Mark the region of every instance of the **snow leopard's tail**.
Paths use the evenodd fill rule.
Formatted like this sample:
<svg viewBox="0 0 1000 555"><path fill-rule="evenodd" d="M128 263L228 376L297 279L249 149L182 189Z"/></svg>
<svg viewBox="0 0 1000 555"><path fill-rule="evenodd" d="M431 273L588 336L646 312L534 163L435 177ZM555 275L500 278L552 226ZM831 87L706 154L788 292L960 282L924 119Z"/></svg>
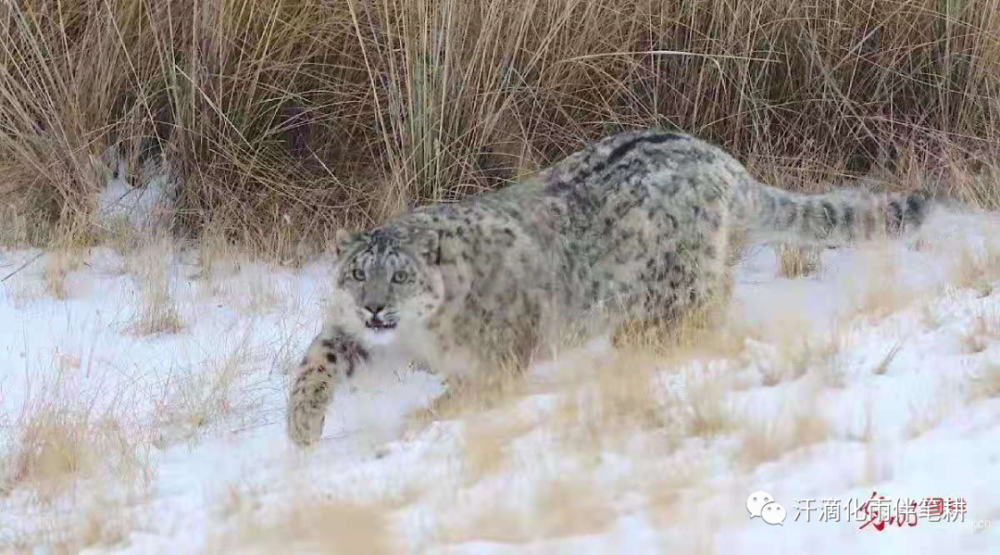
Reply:
<svg viewBox="0 0 1000 555"><path fill-rule="evenodd" d="M732 212L739 224L758 239L783 241L794 244L836 246L863 240L902 236L918 228L925 222L934 203L929 192L889 193L880 194L854 189L845 189L823 194L799 194L757 183L748 183L734 191Z"/></svg>

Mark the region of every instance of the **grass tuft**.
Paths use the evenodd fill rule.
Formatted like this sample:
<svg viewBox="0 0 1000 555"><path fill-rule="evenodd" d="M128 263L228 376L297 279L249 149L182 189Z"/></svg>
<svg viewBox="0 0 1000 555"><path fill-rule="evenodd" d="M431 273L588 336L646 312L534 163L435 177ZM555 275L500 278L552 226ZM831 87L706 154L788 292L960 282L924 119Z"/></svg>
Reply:
<svg viewBox="0 0 1000 555"><path fill-rule="evenodd" d="M132 276L137 292L137 312L127 326L128 331L137 335L172 334L184 329L184 323L179 314L172 292L171 266L174 249L172 242L168 239L162 239L136 251L125 262Z"/></svg>
<svg viewBox="0 0 1000 555"><path fill-rule="evenodd" d="M783 278L792 279L796 279L809 276L818 271L821 267L821 250L814 248L798 247L786 245L782 245L778 250L780 274Z"/></svg>
<svg viewBox="0 0 1000 555"><path fill-rule="evenodd" d="M799 189L813 183L876 176L898 188L917 182L915 174L962 200L992 209L1000 205L992 167L997 157L995 125L1000 113L994 92L1000 85L1000 44L994 32L997 0L936 3L906 0L875 6L853 3L816 6L775 0L761 2L612 0L527 3L511 0L461 2L390 0L382 3L272 0L218 2L109 0L100 2L28 0L0 6L0 195L30 220L8 242L37 242L47 235L33 230L93 216L95 197L113 175L140 189L167 179L181 184L176 202L179 228L193 233L224 226L227 237L293 266L335 226L366 227L408 207L504 186L600 136L627 128L657 126L692 131L732 151L763 179Z"/></svg>

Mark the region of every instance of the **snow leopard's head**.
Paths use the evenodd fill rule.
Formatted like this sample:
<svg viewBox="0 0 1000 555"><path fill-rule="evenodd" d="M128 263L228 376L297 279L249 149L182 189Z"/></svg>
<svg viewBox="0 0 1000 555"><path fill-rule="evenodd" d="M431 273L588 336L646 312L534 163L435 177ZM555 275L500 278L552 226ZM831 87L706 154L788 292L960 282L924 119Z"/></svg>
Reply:
<svg viewBox="0 0 1000 555"><path fill-rule="evenodd" d="M398 328L406 329L409 325L418 325L439 309L443 298L443 282L440 270L440 233L436 230L381 228L373 231L353 234L341 229L336 234L336 249L339 263L337 285L353 299L356 313L364 324L369 339L379 343L393 339Z"/></svg>

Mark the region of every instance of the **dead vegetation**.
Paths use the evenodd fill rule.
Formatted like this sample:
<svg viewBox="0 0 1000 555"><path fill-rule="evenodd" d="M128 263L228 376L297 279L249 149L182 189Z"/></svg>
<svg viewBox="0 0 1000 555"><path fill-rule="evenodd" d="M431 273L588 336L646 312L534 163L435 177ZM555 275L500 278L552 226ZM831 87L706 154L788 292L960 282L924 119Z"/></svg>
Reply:
<svg viewBox="0 0 1000 555"><path fill-rule="evenodd" d="M109 404L99 404L94 394L85 395L74 387L67 370L60 370L39 378L27 393L23 407L3 436L5 457L0 464L0 491L10 491L16 488L27 488L35 492L37 499L43 501L52 499L66 491L81 478L93 477L136 488L148 482L152 472L148 457L148 445L143 429L128 416L128 396L124 396Z"/></svg>
<svg viewBox="0 0 1000 555"><path fill-rule="evenodd" d="M910 187L916 175L979 207L1000 208L996 171L1000 39L994 32L997 0L950 2L824 3L614 0L553 2L389 0L383 2L126 0L96 2L32 0L0 4L0 223L0 245L59 245L43 266L45 291L60 300L72 296L75 247L90 242L94 196L107 180L96 162L112 144L124 153L126 170L141 187L150 181L140 169L167 159L184 186L176 207L181 232L201 233L201 276L212 294L229 293L223 282L241 270L234 244L291 266L319 247L332 226L366 227L410 206L500 187L602 135L649 124L692 131L729 149L766 181L807 190L827 177L878 175L889 190ZM624 449L625 429L658 434L668 452L688 439L713 440L740 434L742 461L752 466L828 438L828 422L798 405L766 423L741 413L731 400L740 383L696 378L712 359L738 360L758 333L751 326L704 316L658 328L637 323L622 330L624 353L581 368L574 380L556 384L562 401L554 420L559 447L584 459L605 448ZM122 414L60 399L34 402L17 423L12 458L3 462L6 489L58 483L105 468L128 479L148 475L141 443ZM220 538L214 550L395 552L388 509L338 500L303 500L270 511L246 499L232 502L237 532ZM491 539L514 542L598 532L615 515L608 493L566 477L541 485L532 512L502 505L472 507L441 534L445 541ZM258 358L243 341L202 367L170 367L156 403L158 424L184 438L251 412L257 403L247 379ZM504 370L484 381L456 384L427 417L469 423L462 454L472 483L484 482L512 463L510 447L541 425L529 419L498 423L483 419L489 409L508 409L532 388L516 371ZM167 264L171 247L113 226L98 235L126 258L136 285L136 317L127 326L135 334L175 333L184 328ZM812 375L822 387L839 388L846 382L839 355L850 346L840 330L805 339L772 339L775 365L762 371L764 386L779 386ZM892 258L878 254L855 299L854 315L880 319L913 301ZM988 292L1000 272L1000 254L988 243L984 255L968 253L956 268L956 283ZM127 525L96 513L80 534L63 541L68 551L119 542ZM255 314L283 305L285 293L259 274L238 295ZM783 249L780 274L797 279L821 270L819 252ZM969 352L983 352L999 334L994 316L983 315L963 340ZM1000 388L996 365L985 366L973 395L995 398ZM16 284L7 297L22 305L42 293ZM682 479L663 484L663 507L672 507ZM889 373L898 345L871 372ZM916 434L934 424L935 418L912 424ZM733 261L745 254L745 243L735 243ZM869 480L882 478L872 461Z"/></svg>
<svg viewBox="0 0 1000 555"><path fill-rule="evenodd" d="M798 247L789 245L781 245L778 249L780 276L790 279L796 279L809 276L818 271L821 267L821 250L817 248Z"/></svg>
<svg viewBox="0 0 1000 555"><path fill-rule="evenodd" d="M78 269L82 262L80 253L62 249L58 249L48 254L45 259L43 275L46 292L57 300L66 300L69 296L66 280L69 274Z"/></svg>
<svg viewBox="0 0 1000 555"><path fill-rule="evenodd" d="M126 261L126 266L133 279L133 285L136 291L136 313L126 327L129 332L139 335L151 335L163 333L176 333L185 327L173 297L171 276L174 248L174 243L165 238L150 243L143 247L136 249Z"/></svg>
<svg viewBox="0 0 1000 555"><path fill-rule="evenodd" d="M613 523L615 515L610 497L600 485L574 479L554 477L540 480L533 489L526 508L510 497L504 498L499 497L490 503L464 503L440 514L440 525L435 531L435 541L444 544L454 544L473 541L486 541L521 544L535 540L548 540L599 533Z"/></svg>
<svg viewBox="0 0 1000 555"><path fill-rule="evenodd" d="M126 546L131 532L136 524L132 500L97 494L72 510L51 515L36 529L29 533L18 534L8 538L0 537L4 547L12 547L19 552L29 552L45 548L46 552L61 555L68 555L80 553L95 548L109 549Z"/></svg>
<svg viewBox="0 0 1000 555"><path fill-rule="evenodd" d="M732 299L728 291L704 306L691 310L675 319L651 321L641 320L628 320L614 331L611 342L618 350L654 353L677 360L698 356L737 356L744 348L746 339L754 334L749 325L730 311Z"/></svg>
<svg viewBox="0 0 1000 555"><path fill-rule="evenodd" d="M502 417L479 414L472 414L464 417L464 459L467 482L471 484L483 479L487 475L504 469L511 463L509 450L516 439L525 435L538 425L533 419L519 417L516 413L512 416L505 415Z"/></svg>
<svg viewBox="0 0 1000 555"><path fill-rule="evenodd" d="M876 321L911 305L920 297L920 291L908 283L898 256L887 243L871 244L860 251L863 275L846 276L851 282L851 311L847 316Z"/></svg>
<svg viewBox="0 0 1000 555"><path fill-rule="evenodd" d="M776 460L791 451L826 441L831 437L830 426L823 417L807 399L796 399L797 405L789 407L775 415L768 417L757 415L743 419L746 424L739 452L739 456L742 462L752 467L770 461Z"/></svg>
<svg viewBox="0 0 1000 555"><path fill-rule="evenodd" d="M976 289L982 296L990 295L996 281L1000 280L1000 247L991 233L982 243L982 248L977 250L965 243L959 253L957 262L952 266L952 273L951 280L955 287Z"/></svg>
<svg viewBox="0 0 1000 555"><path fill-rule="evenodd" d="M253 394L254 384L251 378L261 357L254 351L249 340L253 330L249 329L229 345L221 346L219 354L207 357L203 363L192 366L174 366L163 372L153 397L155 420L159 434L156 440L163 445L178 439L187 439L198 436L213 426L226 423L229 419L247 417L253 420L253 410L259 407L260 397Z"/></svg>
<svg viewBox="0 0 1000 555"><path fill-rule="evenodd" d="M1000 316L994 310L984 310L976 315L969 330L962 336L961 340L966 352L972 354L980 353L984 351L992 344L1000 342Z"/></svg>
<svg viewBox="0 0 1000 555"><path fill-rule="evenodd" d="M994 362L985 363L972 380L972 399L993 398L1000 397L1000 363Z"/></svg>
<svg viewBox="0 0 1000 555"><path fill-rule="evenodd" d="M106 159L109 150L121 153L123 177L140 189L163 174L183 183L176 211L182 230L217 227L225 236L291 264L320 243L332 225L368 226L407 206L499 187L602 135L625 128L654 125L692 131L736 153L762 177L796 189L826 180L875 175L889 188L906 188L916 171L963 200L988 207L998 206L991 166L996 154L993 122L1000 114L991 92L1000 84L1000 45L992 30L996 0L930 3L900 0L885 4L802 5L776 0L760 3L707 0L676 4L639 0L555 3L402 1L358 2L228 0L212 3L111 0L104 2L33 0L0 6L0 171L0 194L31 220L23 231L89 214L114 162ZM43 242L46 234L26 231L0 241Z"/></svg>
<svg viewBox="0 0 1000 555"><path fill-rule="evenodd" d="M312 553L362 553L374 555L396 553L400 547L394 537L386 508L333 499L306 499L294 499L291 504L275 508L265 507L243 507L236 517L236 527L231 531L219 534L209 545L207 553L256 553L263 554L279 552Z"/></svg>
<svg viewBox="0 0 1000 555"><path fill-rule="evenodd" d="M12 279L2 285L5 293L5 298L13 308L21 309L41 298L45 295L45 285L33 279Z"/></svg>
<svg viewBox="0 0 1000 555"><path fill-rule="evenodd" d="M901 339L894 344L892 346L878 364L873 368L872 373L876 375L885 375L888 371L892 363L904 345L904 340Z"/></svg>
<svg viewBox="0 0 1000 555"><path fill-rule="evenodd" d="M849 346L849 335L841 323L832 323L830 329L818 329L803 313L788 312L775 320L762 341L762 356L759 360L762 386L772 387L782 383L795 381L808 376L814 378L826 387L836 388L843 387L845 378L840 356Z"/></svg>
<svg viewBox="0 0 1000 555"><path fill-rule="evenodd" d="M425 423L432 420L451 419L463 414L493 410L505 406L510 402L528 391L524 376L525 369L509 363L502 363L497 367L473 376L451 378L447 380L446 392L432 403L428 409L417 416L417 421Z"/></svg>

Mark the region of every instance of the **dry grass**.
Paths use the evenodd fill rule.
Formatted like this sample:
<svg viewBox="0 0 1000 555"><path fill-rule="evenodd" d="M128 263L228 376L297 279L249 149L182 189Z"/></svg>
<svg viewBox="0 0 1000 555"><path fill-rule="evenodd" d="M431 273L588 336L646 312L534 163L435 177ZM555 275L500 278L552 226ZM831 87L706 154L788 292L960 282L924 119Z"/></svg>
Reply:
<svg viewBox="0 0 1000 555"><path fill-rule="evenodd" d="M943 315L933 298L921 303L920 308L920 323L929 330L936 330L940 328L944 322Z"/></svg>
<svg viewBox="0 0 1000 555"><path fill-rule="evenodd" d="M198 266L199 270L196 276L201 280L211 285L210 291L215 295L222 290L219 281L231 277L238 269L238 250L227 237L224 231L224 224L221 220L217 223L212 222L201 236L198 245Z"/></svg>
<svg viewBox="0 0 1000 555"><path fill-rule="evenodd" d="M252 412L259 407L259 395L255 393L253 375L258 362L264 359L251 349L250 340L252 329L248 329L241 337L236 338L233 344L219 349L220 355L208 357L203 363L193 367L172 368L162 376L162 381L153 399L157 425L160 431L159 441L168 443L177 438L190 438L203 432L212 425L227 422L232 418L253 417Z"/></svg>
<svg viewBox="0 0 1000 555"><path fill-rule="evenodd" d="M446 392L432 403L428 409L415 415L418 422L453 419L463 414L488 411L507 405L527 392L527 385L524 380L524 370L512 364L501 364L498 368L463 378L448 378Z"/></svg>
<svg viewBox="0 0 1000 555"><path fill-rule="evenodd" d="M839 356L849 345L849 337L844 330L838 326L823 332L812 332L809 323L804 323L800 326L782 326L783 333L779 333L773 338L775 351L772 359L773 365L763 367L763 386L773 386L783 382L796 380L805 376L815 376L824 386L836 388L843 387L845 382L845 376Z"/></svg>
<svg viewBox="0 0 1000 555"><path fill-rule="evenodd" d="M16 552L36 552L40 550L57 555L70 555L93 549L108 549L125 546L131 532L136 526L135 515L128 501L98 494L81 505L70 511L48 514L46 520L36 529L28 533L16 535L4 541L4 545L15 548Z"/></svg>
<svg viewBox="0 0 1000 555"><path fill-rule="evenodd" d="M773 418L763 419L758 416L746 419L747 425L739 453L741 460L752 467L766 462L775 460L792 451L828 440L832 435L830 426L811 404L802 403L794 408L786 408Z"/></svg>
<svg viewBox="0 0 1000 555"><path fill-rule="evenodd" d="M127 331L139 335L170 334L179 332L184 326L172 294L171 265L173 258L173 243L168 239L159 239L134 252L126 261L126 266L133 278L133 282L137 290L137 312L127 326Z"/></svg>
<svg viewBox="0 0 1000 555"><path fill-rule="evenodd" d="M282 308L288 302L292 301L294 296L280 290L277 286L272 272L268 268L246 267L239 277L246 285L242 295L242 306L252 313L262 313Z"/></svg>
<svg viewBox="0 0 1000 555"><path fill-rule="evenodd" d="M108 221L99 234L99 241L103 244L108 246L117 254L126 260L139 255L141 250L148 248L156 241L141 230L131 225L123 218Z"/></svg>
<svg viewBox="0 0 1000 555"><path fill-rule="evenodd" d="M688 434L695 437L711 438L723 435L734 430L737 424L737 416L727 398L726 384L710 383L706 380L696 386L687 388L688 393L682 398L688 403L685 429Z"/></svg>
<svg viewBox="0 0 1000 555"><path fill-rule="evenodd" d="M562 538L600 533L613 521L615 514L610 497L599 485L587 481L564 478L541 480L532 491L532 496L527 507L521 507L512 499L499 496L489 503L461 503L440 514L439 527L435 532L437 542L446 544L476 541L501 542L511 544L523 544L534 540Z"/></svg>
<svg viewBox="0 0 1000 555"><path fill-rule="evenodd" d="M226 483L222 493L213 498L207 499L213 515L225 519L250 514L263 508L262 496L265 490L260 486L250 485L240 481Z"/></svg>
<svg viewBox="0 0 1000 555"><path fill-rule="evenodd" d="M284 552L305 553L366 554L375 555L396 553L399 546L392 536L392 529L385 508L336 500L300 499L294 501L291 505L265 510L244 507L237 519L235 530L220 534L208 547L207 553L273 553Z"/></svg>
<svg viewBox="0 0 1000 555"><path fill-rule="evenodd" d="M0 464L0 491L26 487L36 492L40 501L51 499L65 491L82 478L98 476L129 486L142 485L150 480L152 471L148 457L148 446L143 429L128 417L123 398L111 405L99 406L93 399L70 387L64 370L52 374L53 378L41 380L28 391L27 401L4 437L6 457Z"/></svg>
<svg viewBox="0 0 1000 555"><path fill-rule="evenodd" d="M582 373L559 385L556 390L561 397L557 410L550 419L551 432L565 457L584 459L594 456L606 449L617 449L625 438L623 430L643 431L663 429L677 417L672 411L673 406L653 381L654 373L647 360L642 366L633 366L624 374L618 360L595 368L574 368ZM670 433L669 443L676 445L681 433ZM617 381L614 375L616 369L620 374Z"/></svg>
<svg viewBox="0 0 1000 555"><path fill-rule="evenodd" d="M876 375L885 375L893 361L896 357L904 344L904 340L901 339L894 344L887 352L880 362L873 368L872 373Z"/></svg>
<svg viewBox="0 0 1000 555"><path fill-rule="evenodd" d="M972 398L976 399L987 398L995 398L1000 397L1000 364L993 362L989 362L983 366L979 372L974 377L972 381Z"/></svg>
<svg viewBox="0 0 1000 555"><path fill-rule="evenodd" d="M711 439L725 435L737 427L729 396L734 382L719 374L707 374L701 360L691 359L681 362L660 359L650 354L623 353L589 368L573 367L573 376L554 390L562 396L558 410L549 421L553 423L552 433L564 450L567 457L587 457L608 450L629 450L628 443L638 433L656 435L658 443L668 454L688 438Z"/></svg>
<svg viewBox="0 0 1000 555"><path fill-rule="evenodd" d="M851 290L851 309L850 316L878 320L905 308L919 298L919 292L907 284L905 277L901 272L903 267L899 262L898 257L892 252L890 244L874 244L860 251L864 275L852 277Z"/></svg>
<svg viewBox="0 0 1000 555"><path fill-rule="evenodd" d="M682 501L682 493L686 490L699 490L706 480L712 479L712 468L704 463L703 455L699 451L697 455L681 457L660 458L654 472L635 473L630 487L643 491L646 502L647 514L654 524L665 528L676 524L681 520L691 516Z"/></svg>
<svg viewBox="0 0 1000 555"><path fill-rule="evenodd" d="M742 263L754 250L754 243L746 232L736 230L730 234L729 239L728 253L726 262L727 266L732 267Z"/></svg>
<svg viewBox="0 0 1000 555"><path fill-rule="evenodd" d="M995 242L994 237L989 237L983 243L983 248L977 252L966 243L960 251L957 262L952 268L951 282L957 287L975 289L985 296L991 293L994 283L1000 279L1000 246Z"/></svg>
<svg viewBox="0 0 1000 555"><path fill-rule="evenodd" d="M260 253L280 253L282 249L261 251L242 248L229 239L217 229L212 229L203 234L197 245L198 261L198 271L195 275L202 285L200 290L206 294L225 298L226 302L253 313L265 313L280 310L295 310L299 301L297 295L278 286L274 274L280 269L270 260L257 260ZM303 261L301 257L282 261L289 264ZM224 230L224 222L218 225Z"/></svg>
<svg viewBox="0 0 1000 555"><path fill-rule="evenodd" d="M515 414L510 416L506 415L501 419L494 415L492 419L487 415L470 415L465 418L463 433L464 443L463 451L467 483L475 483L487 476L503 469L510 462L509 449L512 443L532 430L538 423Z"/></svg>
<svg viewBox="0 0 1000 555"><path fill-rule="evenodd" d="M689 437L709 439L725 435L737 428L730 400L731 390L739 389L745 380L739 375L709 371L709 363L739 360L746 349L747 339L753 335L752 327L735 312L731 314L721 301L662 327L649 328L642 324L628 323L619 329L615 351L608 357L563 361L564 372L553 379L552 390L562 398L553 420L558 423L554 434L566 446L567 456L594 454L604 449L628 449L624 443L638 430L655 434L668 453Z"/></svg>
<svg viewBox="0 0 1000 555"><path fill-rule="evenodd" d="M614 522L616 515L610 495L598 485L588 480L575 480L563 478L544 483L538 488L534 502L535 522L541 529L541 537L554 538L587 535L600 533Z"/></svg>
<svg viewBox="0 0 1000 555"><path fill-rule="evenodd" d="M821 251L817 248L798 247L787 245L781 245L778 249L780 276L789 279L796 279L808 276L818 271L821 267Z"/></svg>
<svg viewBox="0 0 1000 555"><path fill-rule="evenodd" d="M78 269L82 263L82 256L79 252L58 249L46 255L43 272L43 280L47 293L56 299L65 300L69 295L66 282L68 275Z"/></svg>
<svg viewBox="0 0 1000 555"><path fill-rule="evenodd" d="M722 295L705 306L692 310L676 319L667 321L655 321L629 320L615 330L612 341L617 350L657 354L675 362L692 358L731 357L739 355L745 347L746 339L754 334L750 325L729 311L731 298L727 295Z"/></svg>
<svg viewBox="0 0 1000 555"><path fill-rule="evenodd" d="M20 309L41 298L45 295L45 288L43 284L33 279L13 279L3 284L6 299L12 307Z"/></svg>
<svg viewBox="0 0 1000 555"><path fill-rule="evenodd" d="M93 211L93 197L108 174L103 154L112 145L122 154L129 180L142 187L146 168L165 158L183 184L178 206L182 227L196 230L225 223L225 234L291 264L332 225L367 226L407 206L501 186L599 136L623 128L657 125L693 131L734 151L768 179L787 174L789 186L875 172L903 188L915 167L934 177L961 198L992 207L1000 201L988 167L995 158L997 106L992 93L1000 84L1000 40L992 32L998 0L971 0L963 3L902 0L876 5L854 3L816 6L777 0L737 3L715 0L665 4L648 0L442 2L438 0L359 2L225 0L221 2L107 0L103 2L29 0L0 6L0 175L0 194L31 208L25 212L48 224Z"/></svg>
<svg viewBox="0 0 1000 555"><path fill-rule="evenodd" d="M296 326L286 326L286 320L280 322L281 330L280 337L285 338L271 344L268 351L272 354L271 361L268 365L272 373L277 373L281 375L292 375L301 362L303 353L297 338L305 336L312 331L311 322L304 322Z"/></svg>
<svg viewBox="0 0 1000 555"><path fill-rule="evenodd" d="M961 338L962 343L966 351L971 354L979 353L985 351L990 345L1000 341L1000 314L992 310L986 311L985 309L976 316L970 329Z"/></svg>
<svg viewBox="0 0 1000 555"><path fill-rule="evenodd" d="M32 211L30 206L21 199L20 203L16 197L14 200L0 204L0 247L13 249L17 248L49 246L53 241L52 228L37 212Z"/></svg>

